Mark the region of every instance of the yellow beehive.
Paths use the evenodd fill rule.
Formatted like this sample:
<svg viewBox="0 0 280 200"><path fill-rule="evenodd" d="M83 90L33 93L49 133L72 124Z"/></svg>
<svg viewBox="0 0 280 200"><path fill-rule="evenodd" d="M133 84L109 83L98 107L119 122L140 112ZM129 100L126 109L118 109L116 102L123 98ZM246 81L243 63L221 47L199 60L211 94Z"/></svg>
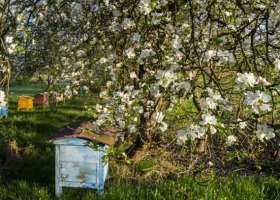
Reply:
<svg viewBox="0 0 280 200"><path fill-rule="evenodd" d="M23 109L29 110L33 110L33 98L28 96L18 96L18 110Z"/></svg>
<svg viewBox="0 0 280 200"><path fill-rule="evenodd" d="M101 86L100 90L101 92L105 92L107 89L107 87L105 86Z"/></svg>

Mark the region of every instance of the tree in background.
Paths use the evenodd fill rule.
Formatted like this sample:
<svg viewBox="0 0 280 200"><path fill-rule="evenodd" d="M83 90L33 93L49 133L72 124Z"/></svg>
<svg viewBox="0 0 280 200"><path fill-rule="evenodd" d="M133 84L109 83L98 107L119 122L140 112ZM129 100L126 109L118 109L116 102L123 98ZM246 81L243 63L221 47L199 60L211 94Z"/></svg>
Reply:
<svg viewBox="0 0 280 200"><path fill-rule="evenodd" d="M26 59L21 63L23 57L17 56L19 72L30 67L38 74L48 76L53 79L62 78L78 82L83 73L87 79L102 78L107 80L107 89L99 94L105 103L95 105L96 125L114 124L123 135L125 141L132 146L127 151L132 152L145 146L151 146L163 141L171 135L181 146L191 142L197 144L197 152L205 152L207 143L219 141L218 145L222 146L243 145L241 138L254 142L268 143L277 149L279 121L276 117L279 105L278 95L280 62L279 53L279 4L275 1L247 0L243 1L231 0L222 1L218 0L207 1L199 0L180 1L156 0L120 0L48 1L33 1L30 24L26 26L19 41L29 41L25 51ZM182 112L186 104L194 106Z"/></svg>

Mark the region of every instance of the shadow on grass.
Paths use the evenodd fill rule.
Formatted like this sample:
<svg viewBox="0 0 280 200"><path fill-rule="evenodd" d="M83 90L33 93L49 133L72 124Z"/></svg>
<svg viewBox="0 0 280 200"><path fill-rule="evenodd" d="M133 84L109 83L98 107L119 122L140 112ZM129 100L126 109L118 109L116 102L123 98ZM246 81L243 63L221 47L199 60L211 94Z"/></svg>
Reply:
<svg viewBox="0 0 280 200"><path fill-rule="evenodd" d="M9 103L9 115L5 120L1 122L0 126L5 127L5 130L0 128L0 135L1 139L0 146L0 180L2 180L2 184L8 186L13 181L23 181L29 185L35 184L46 187L54 184L54 164L55 160L54 157L55 153L53 144L47 144L46 140L57 132L62 127L70 123L84 119L91 119L90 115L82 111L86 105L92 105L96 100L92 94L88 96L80 96L65 101L65 104L61 103L55 112L51 111L49 107L44 107L36 106L34 110L30 111L21 110L17 111L17 98L13 98ZM17 87L14 91L18 90L17 93L24 93Z"/></svg>

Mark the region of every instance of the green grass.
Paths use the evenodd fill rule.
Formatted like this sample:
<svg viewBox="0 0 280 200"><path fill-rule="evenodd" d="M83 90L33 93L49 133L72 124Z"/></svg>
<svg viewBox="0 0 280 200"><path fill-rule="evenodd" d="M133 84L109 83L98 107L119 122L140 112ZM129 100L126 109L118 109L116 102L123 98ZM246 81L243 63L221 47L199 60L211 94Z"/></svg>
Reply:
<svg viewBox="0 0 280 200"><path fill-rule="evenodd" d="M227 177L219 178L214 181L207 183L209 185L201 186L190 177L160 181L155 182L157 183L146 182L142 180L136 182L126 181L109 180L106 185L104 194L100 197L98 197L95 191L90 189L68 188L63 188L63 194L61 198L63 200L77 199L90 200L98 199L103 200L113 200L117 199L128 200L175 200L182 200L191 199L195 200L199 199L208 200L221 200L225 199L230 200L258 200L262 199L267 200L278 200L280 196L280 181L270 177L264 177L260 178L251 176L252 177ZM20 199L24 200L39 199L54 199L54 185L50 182L46 187L36 183L30 183L24 180L14 180L8 184L2 183L0 187L0 199Z"/></svg>
<svg viewBox="0 0 280 200"><path fill-rule="evenodd" d="M39 199L44 200L55 199L54 170L54 144L46 144L46 140L62 127L69 123L84 119L92 119L91 113L86 112L85 106L92 107L98 100L98 94L79 95L65 102L65 105L61 102L57 111L53 112L47 107L35 107L35 111L17 111L17 95L24 95L34 96L37 92L43 92L39 86L24 86L22 87L11 87L9 110L9 116L0 122L0 200L28 200ZM66 200L78 199L88 200L99 199L103 200L128 199L138 200L169 199L206 199L212 200L221 199L236 199L245 200L268 199L275 200L280 199L280 181L271 176L267 177L249 176L235 176L231 175L224 177L217 177L203 185L199 184L190 176L162 180L160 179L152 181L141 177L136 181L132 181L128 179L120 178L116 169L120 169L122 166L110 166L111 170L116 170L109 173L109 178L105 186L105 193L100 197L98 197L95 190L74 188L63 188L63 194L61 199ZM9 152L2 151L8 147L12 147ZM110 162L115 165L119 162Z"/></svg>

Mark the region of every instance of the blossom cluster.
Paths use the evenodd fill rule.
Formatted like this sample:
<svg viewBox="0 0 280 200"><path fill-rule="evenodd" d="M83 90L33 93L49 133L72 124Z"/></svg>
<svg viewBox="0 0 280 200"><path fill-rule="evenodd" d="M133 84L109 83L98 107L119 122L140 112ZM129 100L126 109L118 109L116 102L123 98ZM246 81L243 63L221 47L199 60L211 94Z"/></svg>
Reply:
<svg viewBox="0 0 280 200"><path fill-rule="evenodd" d="M266 124L257 124L257 130L255 131L256 133L257 138L258 138L262 141L264 141L264 139L269 140L270 140L270 139L275 137L274 129Z"/></svg>
<svg viewBox="0 0 280 200"><path fill-rule="evenodd" d="M185 144L185 142L189 139L193 140L192 141L198 138L200 138L204 136L206 131L205 130L204 128L198 125L193 125L193 124L189 126L184 130L179 130L177 133L177 143L180 144Z"/></svg>
<svg viewBox="0 0 280 200"><path fill-rule="evenodd" d="M237 83L237 87L243 90L245 90L249 88L253 88L254 86L258 84L263 84L261 85L267 86L271 84L264 78L260 76L259 77L255 77L253 73L249 73L245 72L246 73L237 73L236 79L235 82Z"/></svg>
<svg viewBox="0 0 280 200"><path fill-rule="evenodd" d="M235 59L233 54L225 50L217 49L219 50L210 50L206 51L205 56L205 61L207 61L207 62L214 58L218 58L218 60L217 64L221 65L224 64L235 63Z"/></svg>
<svg viewBox="0 0 280 200"><path fill-rule="evenodd" d="M202 100L201 110L202 109L204 111L214 110L219 108L220 109L226 111L230 111L232 110L232 106L231 106L229 101L227 100L229 99L222 98L222 97L217 91L213 91L213 89L207 86L206 91L208 95L209 96Z"/></svg>
<svg viewBox="0 0 280 200"><path fill-rule="evenodd" d="M243 131L248 131L247 119L255 114L272 110L272 98L264 89L271 84L263 77L269 77L271 71L280 72L280 62L277 54L273 55L269 63L274 62L274 68L266 73L261 67L268 65L264 56L259 55L261 51L252 52L252 48L258 48L262 46L256 38L262 38L265 30L257 27L263 26L265 22L253 23L262 13L256 14L248 11L241 13L219 0L210 5L205 1L194 1L190 9L189 4L177 7L172 1L162 0L145 0L131 1L130 7L126 5L128 1L91 1L65 2L58 12L55 7L51 6L47 9L43 9L47 5L40 0L43 12L39 12L38 19L44 25L43 30L56 41L61 40L66 43L58 48L60 58L54 66L48 65L47 71L51 68L55 71L62 71L62 75L68 80L76 79L74 83L78 85L78 77L91 74L90 79L95 75L98 80L103 74L109 80L106 84L107 90L101 92L100 96L105 102L96 105L94 110L96 119L95 123L100 126L106 123L115 123L118 128L131 134L138 133L147 127L148 121L154 130L162 133L167 130L165 105L167 109L179 108L181 99L191 100L195 90L199 90L198 98L200 103L197 115L186 129L178 131L177 138L179 143L184 143L188 139L193 140L201 138L208 134L215 134L219 126L223 123L225 127L226 142L228 146L233 145L237 140L230 123L235 121ZM211 24L209 18L205 19L205 11L207 6L214 12L215 7L223 6L224 13L217 12L218 20ZM258 138L267 140L273 137L272 131L268 125L266 128L259 127L255 132ZM53 17L49 24L45 22L46 17L51 17L52 13L59 13L59 18L64 24L58 28L59 22ZM260 9L266 8L264 4L259 1L256 7ZM15 39L7 37L6 44L12 44ZM248 106L251 109L239 109L237 104ZM233 73L237 75L234 81L227 80ZM38 38L33 44L41 49ZM271 41L266 42L272 46L268 51L276 44ZM49 27L53 20L56 29ZM190 16L190 12L195 7L195 14ZM243 38L236 39L237 31ZM261 124L266 119L255 119ZM235 99L239 94L245 99ZM229 1L229 5L235 5L234 1ZM239 110L245 111L237 117ZM276 14L272 16L276 19L280 18ZM279 13L278 6L274 13ZM256 30L249 38L251 31ZM55 34L54 30L62 30ZM243 23L245 18L249 23ZM252 58L255 62L252 68ZM92 21L97 22L92 26ZM234 19L240 14L240 18Z"/></svg>
<svg viewBox="0 0 280 200"><path fill-rule="evenodd" d="M270 103L272 97L264 92L259 91L261 90L257 90L255 93L251 91L247 91L245 94L245 98L244 102L246 106L247 105L250 106L253 113L258 114L259 114L260 111L271 111L271 107L269 103Z"/></svg>

